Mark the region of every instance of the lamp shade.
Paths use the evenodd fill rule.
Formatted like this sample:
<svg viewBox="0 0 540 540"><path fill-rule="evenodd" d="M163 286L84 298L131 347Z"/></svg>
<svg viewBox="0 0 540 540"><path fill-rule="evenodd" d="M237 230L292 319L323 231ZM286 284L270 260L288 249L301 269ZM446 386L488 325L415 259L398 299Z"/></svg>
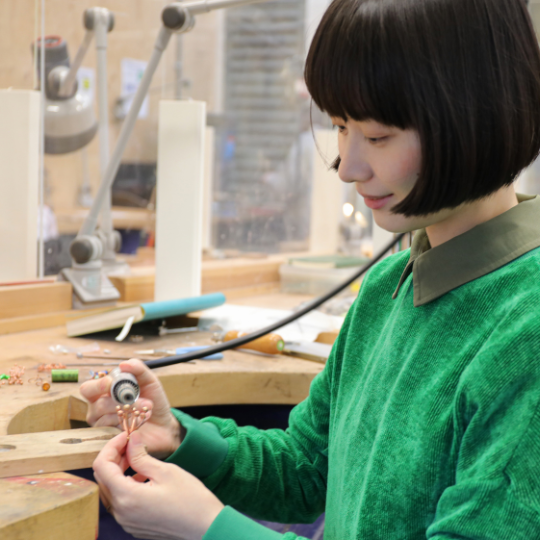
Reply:
<svg viewBox="0 0 540 540"><path fill-rule="evenodd" d="M50 154L62 154L72 152L85 146L92 140L98 130L98 126L94 111L93 104L87 95L78 93L69 99L55 100L45 99L45 106L44 128L45 136L45 153Z"/></svg>

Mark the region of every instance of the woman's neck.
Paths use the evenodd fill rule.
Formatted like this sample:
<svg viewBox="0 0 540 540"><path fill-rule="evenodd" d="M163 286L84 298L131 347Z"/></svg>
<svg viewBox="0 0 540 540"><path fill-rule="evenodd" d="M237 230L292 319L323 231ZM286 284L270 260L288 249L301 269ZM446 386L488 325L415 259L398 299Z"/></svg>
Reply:
<svg viewBox="0 0 540 540"><path fill-rule="evenodd" d="M480 200L469 203L463 205L447 219L426 227L426 232L430 241L431 247L436 247L453 238L464 233L478 225L490 220L507 211L518 204L517 198L513 186L503 187L488 197Z"/></svg>

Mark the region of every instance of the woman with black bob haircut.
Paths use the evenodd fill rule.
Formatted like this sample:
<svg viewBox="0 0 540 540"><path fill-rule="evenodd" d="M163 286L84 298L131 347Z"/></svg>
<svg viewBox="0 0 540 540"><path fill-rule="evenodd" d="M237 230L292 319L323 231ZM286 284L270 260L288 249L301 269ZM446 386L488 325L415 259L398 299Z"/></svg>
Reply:
<svg viewBox="0 0 540 540"><path fill-rule="evenodd" d="M127 440L125 432L108 442L93 465L103 502L125 529L141 538L199 540L295 540L293 532L281 536L245 516L285 523L311 522L326 511L325 540L537 540L540 532L540 198L516 195L512 184L519 172L537 156L540 146L540 54L524 0L334 0L324 16L313 41L306 65L306 79L315 103L330 115L338 129L339 157L336 163L341 180L354 183L380 226L390 231L416 231L411 249L386 258L368 272L324 368L312 382L308 398L292 410L287 431L238 427L234 421L211 417L199 421L171 407L156 375L137 359L122 363L120 368L137 376L141 389L140 405L151 407L151 418ZM115 404L109 396L109 377L84 383L80 390L89 402L88 423L100 425L118 425ZM135 477L123 476L128 465L140 474Z"/></svg>
<svg viewBox="0 0 540 540"><path fill-rule="evenodd" d="M424 215L486 197L502 187L511 185L519 173L537 157L540 147L540 56L534 30L524 2L517 0L456 1L418 0L340 0L332 2L315 34L306 63L305 78L314 102L330 116L360 121L369 119L402 129L415 129L419 134L422 151L421 171L413 191L393 210L406 216Z"/></svg>

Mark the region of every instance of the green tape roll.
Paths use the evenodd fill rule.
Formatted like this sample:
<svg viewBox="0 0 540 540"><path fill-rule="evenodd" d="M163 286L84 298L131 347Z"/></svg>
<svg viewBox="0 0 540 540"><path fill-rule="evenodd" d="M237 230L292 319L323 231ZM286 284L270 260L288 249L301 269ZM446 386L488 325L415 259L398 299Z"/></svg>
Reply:
<svg viewBox="0 0 540 540"><path fill-rule="evenodd" d="M75 369L75 370L60 369L58 370L51 370L51 374L52 382L78 382L79 370Z"/></svg>

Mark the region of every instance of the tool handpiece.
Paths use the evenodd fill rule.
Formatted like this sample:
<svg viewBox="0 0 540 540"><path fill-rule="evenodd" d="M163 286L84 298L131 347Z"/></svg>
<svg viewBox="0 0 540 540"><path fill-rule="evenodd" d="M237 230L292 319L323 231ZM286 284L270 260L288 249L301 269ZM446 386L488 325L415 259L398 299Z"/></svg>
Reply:
<svg viewBox="0 0 540 540"><path fill-rule="evenodd" d="M122 405L131 405L136 402L140 394L140 388L136 377L130 373L122 372L119 367L111 371L110 375L112 379L111 390L111 397L118 403Z"/></svg>

